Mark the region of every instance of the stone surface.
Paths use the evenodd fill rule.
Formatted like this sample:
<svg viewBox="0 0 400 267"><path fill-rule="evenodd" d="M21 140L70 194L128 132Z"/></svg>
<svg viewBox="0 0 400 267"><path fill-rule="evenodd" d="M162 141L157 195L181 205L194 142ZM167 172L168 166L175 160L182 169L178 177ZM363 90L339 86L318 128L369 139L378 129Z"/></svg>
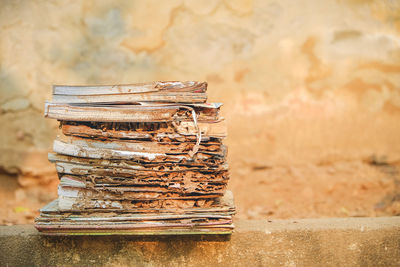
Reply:
<svg viewBox="0 0 400 267"><path fill-rule="evenodd" d="M40 236L31 225L21 226L0 226L0 262L5 266L116 266L278 266L398 266L400 262L400 217L383 217L379 218L318 219L259 221L236 220L236 232L229 238L206 236L154 237L108 236L52 237Z"/></svg>

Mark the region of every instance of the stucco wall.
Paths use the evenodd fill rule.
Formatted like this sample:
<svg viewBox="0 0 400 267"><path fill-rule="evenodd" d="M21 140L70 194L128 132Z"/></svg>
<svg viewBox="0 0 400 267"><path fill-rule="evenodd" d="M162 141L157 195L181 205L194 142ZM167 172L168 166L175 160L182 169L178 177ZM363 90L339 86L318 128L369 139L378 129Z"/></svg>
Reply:
<svg viewBox="0 0 400 267"><path fill-rule="evenodd" d="M156 80L205 80L209 82L209 100L225 103L224 112L229 124L229 146L232 169L242 162L276 164L290 164L303 161L318 164L337 159L367 159L372 157L380 161L399 161L400 155L400 1L337 1L323 0L294 1L290 0L272 1L209 0L202 1L5 1L0 4L0 166L7 171L48 172L45 157L57 130L57 123L43 118L44 101L50 98L52 84L99 84L127 83Z"/></svg>

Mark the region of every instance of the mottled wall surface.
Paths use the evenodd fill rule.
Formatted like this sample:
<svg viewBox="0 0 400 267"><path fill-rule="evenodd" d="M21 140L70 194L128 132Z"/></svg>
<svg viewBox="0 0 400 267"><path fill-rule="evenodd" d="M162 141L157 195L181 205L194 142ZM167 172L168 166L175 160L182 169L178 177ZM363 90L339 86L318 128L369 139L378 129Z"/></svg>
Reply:
<svg viewBox="0 0 400 267"><path fill-rule="evenodd" d="M0 165L4 170L37 173L49 171L43 156L50 147L57 130L56 123L43 118L44 100L50 98L52 84L104 84L127 83L157 80L205 80L209 82L209 100L225 103L224 112L229 124L229 140L231 165L233 169L244 163L268 165L305 163L322 164L326 161L373 158L383 161L400 161L400 1L337 1L323 0L293 1L289 0L271 1L212 0L197 1L17 1L1 1L0 13Z"/></svg>

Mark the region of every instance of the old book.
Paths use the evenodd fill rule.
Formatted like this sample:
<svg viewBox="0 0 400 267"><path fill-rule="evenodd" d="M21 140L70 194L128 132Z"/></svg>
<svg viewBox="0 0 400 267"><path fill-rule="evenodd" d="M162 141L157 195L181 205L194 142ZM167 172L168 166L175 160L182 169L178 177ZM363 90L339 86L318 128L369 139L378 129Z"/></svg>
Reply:
<svg viewBox="0 0 400 267"><path fill-rule="evenodd" d="M176 209L171 209L167 207L161 208L155 212L154 208L146 208L146 207L128 210L124 209L117 209L112 206L111 202L97 202L97 208L87 209L83 212L77 207L65 211L60 210L58 200L50 203L41 210L41 216L36 219L36 227L42 232L49 235L56 234L155 234L231 234L234 227L232 220L232 216L235 209L231 192L227 191L224 197L219 198L212 203L207 207L202 208L196 207L182 207L178 214ZM109 209L99 207L102 205L112 207Z"/></svg>
<svg viewBox="0 0 400 267"><path fill-rule="evenodd" d="M206 91L207 87L207 83L193 82L194 81L184 82L158 82L124 85L96 86L69 86L57 85L53 87L53 103L118 103L131 103L144 101L148 102L201 103L205 102L207 98Z"/></svg>
<svg viewBox="0 0 400 267"><path fill-rule="evenodd" d="M170 162L166 161L149 163L150 162L141 162L136 160L120 159L96 159L80 157L69 156L56 153L49 153L48 156L49 161L53 163L73 163L81 165L86 165L93 166L93 168L107 167L112 168L125 168L130 170L145 171L175 172L200 171L209 172L228 171L228 164L222 161L220 162L216 162L208 163L192 161L186 162Z"/></svg>
<svg viewBox="0 0 400 267"><path fill-rule="evenodd" d="M91 86L85 85L81 86L77 85L53 85L53 95L96 95L119 94L137 94L153 92L184 92L201 93L205 93L207 89L207 82L188 81L184 82L178 81L156 81L154 82L119 85L99 85Z"/></svg>
<svg viewBox="0 0 400 267"><path fill-rule="evenodd" d="M62 174L60 180L60 185L71 187L96 189L97 188L106 190L117 191L121 188L121 191L138 190L165 192L168 190L171 192L189 193L193 193L216 192L225 189L228 179L223 179L217 178L210 180L205 176L197 177L193 177L191 174L187 175L183 175L186 173L164 173L164 177L151 176L143 177L129 176L131 177L110 176L104 175L100 176L96 175L86 175L66 174Z"/></svg>
<svg viewBox="0 0 400 267"><path fill-rule="evenodd" d="M99 176L122 177L129 177L137 179L143 179L152 178L155 180L165 179L164 180L179 177L183 179L187 176L192 178L200 180L206 177L208 181L222 180L226 180L229 178L227 170L207 169L198 169L182 168L178 171L170 170L154 170L131 168L127 165L118 167L110 166L78 163L56 162L56 169L60 174L83 175L95 175Z"/></svg>
<svg viewBox="0 0 400 267"><path fill-rule="evenodd" d="M75 187L59 186L58 193L60 200L59 204L62 205L62 197L73 199L72 205L84 203L87 201L97 201L95 200L104 201L108 200L113 201L137 201L146 202L154 200L158 201L169 200L190 200L192 201L200 199L212 199L222 195L221 193L217 192L200 194L200 193L188 195L172 192L165 192L145 191L133 190L136 188L120 188L119 191L115 190L109 190L106 188L91 189L87 188L79 188Z"/></svg>
<svg viewBox="0 0 400 267"><path fill-rule="evenodd" d="M217 214L224 213L232 215L235 213L235 209L232 191L226 190L224 196L207 200L208 199L189 200L162 200L164 201L157 200L139 201L121 200L117 201L107 200L92 200L88 199L83 202L78 202L68 205L67 212L73 214L103 213L132 214L167 214L171 215L176 214L196 214L206 212L210 214ZM68 202L68 197L59 197L57 200L53 201L52 208L48 209L48 206L41 209L41 215L50 215L54 216L60 214L59 203L61 199L65 202ZM70 201L75 202L75 198L73 196Z"/></svg>
<svg viewBox="0 0 400 267"><path fill-rule="evenodd" d="M78 157L101 159L132 159L150 162L155 161L180 162L190 160L194 160L194 158L187 153L168 153L146 152L127 150L123 150L104 147L100 145L96 146L97 143L92 143L92 146L61 141L62 140L55 140L53 144L53 151L60 154ZM200 151L196 153L196 160L200 161L215 160L225 158L226 152L226 147L222 145L220 151Z"/></svg>
<svg viewBox="0 0 400 267"><path fill-rule="evenodd" d="M216 122L220 120L218 113L219 106L217 104L204 106L190 105L163 105L159 104L150 105L146 105L142 103L138 103L134 105L117 105L113 104L93 105L89 106L76 104L62 104L47 102L45 104L45 117L61 120L80 121L120 122L157 122L180 121L193 121Z"/></svg>
<svg viewBox="0 0 400 267"><path fill-rule="evenodd" d="M90 122L68 121L62 121L61 128L64 135L70 135L90 138L111 139L121 139L144 140L156 141L160 142L165 140L181 142L196 142L198 138L197 135L198 132L196 126L193 122L174 122L152 123L134 123L122 122L118 123L110 122ZM224 120L219 120L221 121L211 123L209 122L197 122L197 126L201 133L201 142L221 142L221 139L226 137L226 125Z"/></svg>
<svg viewBox="0 0 400 267"><path fill-rule="evenodd" d="M178 154L184 154L192 151L196 143L192 142L162 142L140 141L136 141L121 139L112 140L112 139L101 140L84 138L72 136L58 136L56 140L61 142L68 143L74 145L80 146L83 148L87 147L91 148L108 149L128 151L138 152ZM204 143L205 142L198 144L198 152L220 153L223 146L221 143L217 144L217 143L212 144Z"/></svg>

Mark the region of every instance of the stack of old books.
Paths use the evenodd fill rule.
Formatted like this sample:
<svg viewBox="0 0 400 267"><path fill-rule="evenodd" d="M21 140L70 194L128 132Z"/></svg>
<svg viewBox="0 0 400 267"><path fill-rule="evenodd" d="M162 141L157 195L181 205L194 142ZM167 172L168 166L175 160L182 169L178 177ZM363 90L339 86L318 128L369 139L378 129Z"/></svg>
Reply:
<svg viewBox="0 0 400 267"><path fill-rule="evenodd" d="M49 153L49 160L55 164L60 180L57 199L41 209L41 214L36 220L36 229L47 234L227 234L231 233L233 228L232 217L235 211L232 194L226 188L229 177L226 159L226 148L221 142L227 134L223 119L219 114L220 104L208 104L206 95L207 83L195 82L154 82L142 84L107 86L54 86L52 102L45 104L45 117L58 119L63 135L54 140L53 153Z"/></svg>

